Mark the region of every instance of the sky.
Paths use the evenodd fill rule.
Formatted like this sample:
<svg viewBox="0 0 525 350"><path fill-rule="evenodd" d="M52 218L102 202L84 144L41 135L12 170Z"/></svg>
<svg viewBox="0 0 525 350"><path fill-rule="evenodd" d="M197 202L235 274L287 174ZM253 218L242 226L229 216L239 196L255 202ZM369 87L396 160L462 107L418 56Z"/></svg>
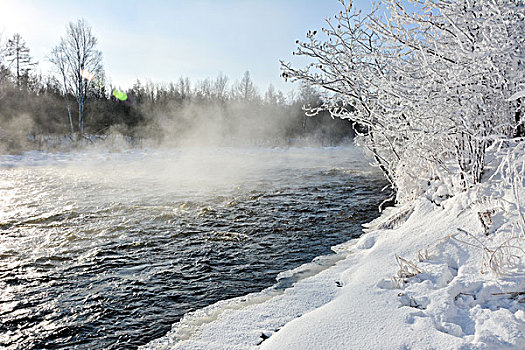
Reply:
<svg viewBox="0 0 525 350"><path fill-rule="evenodd" d="M45 75L52 67L45 59L66 32L66 23L82 18L88 22L99 42L98 48L102 51L106 74L112 84L123 89L130 88L137 79L158 82L177 81L181 76L190 78L193 82L207 78L215 78L219 73L226 74L232 83L240 79L246 70L250 71L252 79L262 93L270 84L286 93L294 87L280 78L280 59L294 62L292 54L296 46L295 41L304 38L307 31L321 28L326 17L336 15L342 7L337 0L152 0L145 1L131 0L126 1L92 0L88 1L60 0L0 0L0 32L4 41L15 33L19 33L26 42L31 51L31 55L39 62L39 70ZM356 0L354 6L365 11L370 7L370 0Z"/></svg>

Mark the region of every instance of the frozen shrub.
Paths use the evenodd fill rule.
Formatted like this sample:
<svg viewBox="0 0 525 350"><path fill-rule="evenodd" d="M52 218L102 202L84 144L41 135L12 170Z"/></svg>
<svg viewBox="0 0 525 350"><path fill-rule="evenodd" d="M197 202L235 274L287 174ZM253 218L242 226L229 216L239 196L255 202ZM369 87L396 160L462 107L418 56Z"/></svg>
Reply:
<svg viewBox="0 0 525 350"><path fill-rule="evenodd" d="M309 31L305 42L299 42L295 55L310 57L311 61L305 68L295 68L289 63L282 62L283 78L304 82L324 89L326 103L310 113L328 109L333 116L355 121L358 135L356 142L370 152L396 192L398 202L406 202L426 193L431 199L439 186L434 186L433 182L448 183L447 196L462 191L482 180L486 164L486 151L494 142L523 136L523 96L519 94L521 86L525 86L525 14L523 2L519 0L500 1L492 0L477 2L434 0L409 1L383 0L366 17L352 10L352 5L341 0L342 12L327 21L327 26L320 31Z"/></svg>

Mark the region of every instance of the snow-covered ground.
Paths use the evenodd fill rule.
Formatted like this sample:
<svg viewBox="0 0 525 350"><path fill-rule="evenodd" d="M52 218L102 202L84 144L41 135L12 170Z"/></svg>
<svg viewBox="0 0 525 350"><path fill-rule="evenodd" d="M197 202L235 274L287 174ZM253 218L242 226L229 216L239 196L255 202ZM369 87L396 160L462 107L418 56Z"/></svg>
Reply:
<svg viewBox="0 0 525 350"><path fill-rule="evenodd" d="M147 345L145 349L442 349L525 349L525 300L524 237L518 224L520 211L515 202L515 195L525 198L524 184L520 181L514 191L501 185L501 181L496 177L485 183L437 204L425 198L388 210L379 218L367 225L367 232L360 238L334 248L337 254L319 259L295 270L281 275L277 285L262 292L231 300L224 301L185 316L168 335Z"/></svg>

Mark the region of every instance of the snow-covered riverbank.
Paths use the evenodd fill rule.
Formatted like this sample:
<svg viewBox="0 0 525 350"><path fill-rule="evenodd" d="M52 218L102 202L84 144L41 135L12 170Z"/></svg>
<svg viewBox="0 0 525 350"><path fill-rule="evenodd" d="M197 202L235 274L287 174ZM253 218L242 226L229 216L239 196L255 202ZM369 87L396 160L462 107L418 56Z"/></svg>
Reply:
<svg viewBox="0 0 525 350"><path fill-rule="evenodd" d="M352 267L333 277L343 281L344 287L331 302L289 323L264 344L266 349L411 349L508 348L523 349L525 345L525 317L523 265L510 276L498 279L488 270L493 249L501 246L507 237L505 222L494 220L500 231L488 236L480 235L482 228L477 214L480 209L486 209L486 204L471 205L472 200L467 193L437 207L425 199L414 203L414 211L405 223L394 229L377 229L385 221L376 221L374 229L348 248L351 253L345 261ZM504 209L517 215L516 208ZM391 215L403 212L396 209Z"/></svg>
<svg viewBox="0 0 525 350"><path fill-rule="evenodd" d="M524 183L518 183L515 194L495 177L489 181L437 204L424 198L404 206L392 208L367 226L367 234L333 249L339 253L329 258L320 259L282 276L281 283L295 283L287 289L272 288L246 297L222 302L188 315L175 325L171 333L145 347L159 349L391 349L525 349L525 301L524 238L518 224L520 210L513 199L516 194L525 199Z"/></svg>

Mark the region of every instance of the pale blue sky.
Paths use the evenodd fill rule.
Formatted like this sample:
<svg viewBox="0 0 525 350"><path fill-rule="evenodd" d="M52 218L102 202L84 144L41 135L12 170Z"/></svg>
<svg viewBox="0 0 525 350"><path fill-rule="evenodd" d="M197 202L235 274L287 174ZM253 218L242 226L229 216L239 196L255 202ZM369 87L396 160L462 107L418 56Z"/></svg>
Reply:
<svg viewBox="0 0 525 350"><path fill-rule="evenodd" d="M324 18L339 13L340 5L337 0L224 0L182 0L116 1L88 0L81 1L49 0L0 0L0 29L4 40L16 32L20 33L30 47L32 55L40 62L40 68L45 74L50 66L44 59L64 34L66 23L83 17L90 24L99 41L99 47L103 53L106 73L114 85L124 88L131 86L136 79L150 79L155 82L177 81L180 76L187 76L193 81L208 77L215 78L220 71L234 81L240 79L244 71L249 70L257 86L264 92L270 83L285 92L292 88L279 77L279 59L291 60L296 39L304 39L307 29L319 29L324 23ZM370 7L370 0L357 0L354 6L366 10Z"/></svg>

